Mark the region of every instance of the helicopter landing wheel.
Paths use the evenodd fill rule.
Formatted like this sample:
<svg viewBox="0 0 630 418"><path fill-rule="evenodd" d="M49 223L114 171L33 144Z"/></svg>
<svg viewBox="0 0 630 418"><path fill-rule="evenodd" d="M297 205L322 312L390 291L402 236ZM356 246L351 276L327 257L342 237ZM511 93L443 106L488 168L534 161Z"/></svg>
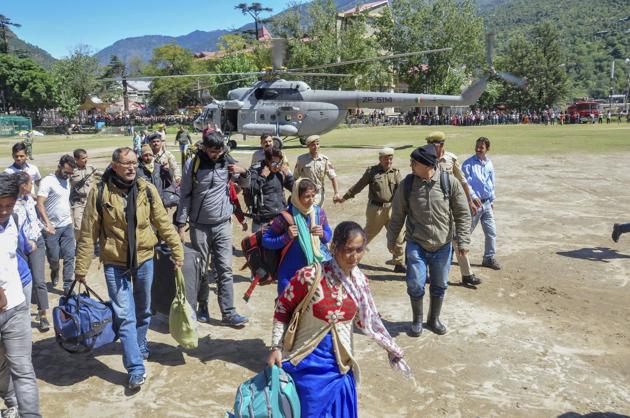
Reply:
<svg viewBox="0 0 630 418"><path fill-rule="evenodd" d="M299 140L300 144L304 146L305 144L306 146L306 137L300 137Z"/></svg>
<svg viewBox="0 0 630 418"><path fill-rule="evenodd" d="M236 149L238 144L237 144L236 140L235 140L232 139L228 141L227 144L228 145L230 149Z"/></svg>
<svg viewBox="0 0 630 418"><path fill-rule="evenodd" d="M281 150L283 146L283 142L280 138L276 137L274 137L273 140L273 147L277 149Z"/></svg>

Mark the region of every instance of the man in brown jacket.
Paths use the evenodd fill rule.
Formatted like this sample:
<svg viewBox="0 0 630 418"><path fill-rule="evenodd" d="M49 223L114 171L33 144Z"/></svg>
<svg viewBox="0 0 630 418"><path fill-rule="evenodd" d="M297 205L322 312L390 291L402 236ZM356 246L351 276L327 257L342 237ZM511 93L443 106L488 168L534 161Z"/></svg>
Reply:
<svg viewBox="0 0 630 418"><path fill-rule="evenodd" d="M399 233L405 224L406 231L407 292L411 300L413 320L409 335L417 337L422 333L423 301L426 281L430 282L430 304L427 327L437 334L442 335L446 333L446 328L439 320L442 304L448 283L448 277L451 261L451 242L456 232L459 245L458 251L462 254L467 254L469 245L471 219L466 197L460 182L450 173L437 169L438 160L435 145L424 145L411 153L411 166L413 174L406 177L397 190L393 200L391 221L387 236L389 250L392 251Z"/></svg>
<svg viewBox="0 0 630 418"><path fill-rule="evenodd" d="M154 248L158 240L152 228L156 228L159 234L171 249L176 267L182 267L184 258L183 246L154 186L145 180L136 176L137 157L131 148L125 147L114 150L111 166L105 171L102 181L90 190L82 221L76 261L75 279L85 282L94 251L95 241L100 241L100 259L103 264L106 281L123 350L123 363L129 374L128 388L139 389L146 377L143 360L149 357L146 336L151 317L150 306L151 288L153 277L153 264Z"/></svg>

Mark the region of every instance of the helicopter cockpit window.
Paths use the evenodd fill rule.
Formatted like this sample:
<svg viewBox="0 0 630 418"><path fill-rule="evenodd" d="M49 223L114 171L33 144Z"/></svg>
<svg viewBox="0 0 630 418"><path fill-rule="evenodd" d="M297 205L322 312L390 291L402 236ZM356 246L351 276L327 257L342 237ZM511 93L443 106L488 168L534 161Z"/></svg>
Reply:
<svg viewBox="0 0 630 418"><path fill-rule="evenodd" d="M299 92L295 89L291 88L257 88L254 93L254 97L258 100L288 99L294 99L299 96Z"/></svg>
<svg viewBox="0 0 630 418"><path fill-rule="evenodd" d="M265 116L264 114L260 114L259 117L261 121L264 121L265 120Z"/></svg>
<svg viewBox="0 0 630 418"><path fill-rule="evenodd" d="M270 115L270 119L271 121L275 121L276 120L276 116L277 115L274 114Z"/></svg>

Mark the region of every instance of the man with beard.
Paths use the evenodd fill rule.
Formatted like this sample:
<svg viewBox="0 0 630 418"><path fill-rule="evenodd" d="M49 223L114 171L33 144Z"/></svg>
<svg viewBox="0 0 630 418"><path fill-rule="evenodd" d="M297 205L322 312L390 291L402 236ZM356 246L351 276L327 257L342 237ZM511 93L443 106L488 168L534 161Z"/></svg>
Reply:
<svg viewBox="0 0 630 418"><path fill-rule="evenodd" d="M37 196L37 209L44 225L47 255L51 271L51 282L55 287L59 279L60 259L63 259L63 288L64 292L68 290L73 281L75 254L75 241L70 203L70 179L77 165L74 159L71 155L66 154L61 157L56 171L50 174L41 180Z"/></svg>

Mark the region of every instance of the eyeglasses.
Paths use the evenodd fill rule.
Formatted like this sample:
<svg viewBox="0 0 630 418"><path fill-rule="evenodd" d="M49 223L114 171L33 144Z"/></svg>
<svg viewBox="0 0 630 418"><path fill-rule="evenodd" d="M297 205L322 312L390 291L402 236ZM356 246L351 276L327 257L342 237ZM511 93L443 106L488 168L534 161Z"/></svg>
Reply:
<svg viewBox="0 0 630 418"><path fill-rule="evenodd" d="M281 167L282 163L283 162L271 162L270 165L272 168L276 168Z"/></svg>
<svg viewBox="0 0 630 418"><path fill-rule="evenodd" d="M138 167L138 163L137 161L133 161L121 162L120 161L116 163L126 168L134 168L134 169Z"/></svg>

